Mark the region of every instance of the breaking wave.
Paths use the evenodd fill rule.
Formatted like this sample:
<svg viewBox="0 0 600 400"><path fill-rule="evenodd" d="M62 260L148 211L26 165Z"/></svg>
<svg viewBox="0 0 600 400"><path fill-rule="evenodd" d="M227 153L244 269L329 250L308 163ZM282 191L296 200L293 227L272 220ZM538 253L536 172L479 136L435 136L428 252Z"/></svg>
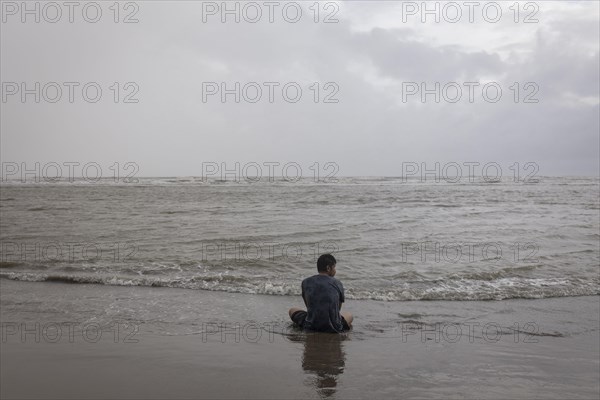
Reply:
<svg viewBox="0 0 600 400"><path fill-rule="evenodd" d="M346 284L346 298L356 300L399 301L432 300L461 301L501 300L510 299L536 299L558 297L600 295L600 287L598 281L587 281L575 278L532 278L513 277L489 280L473 279L455 279L427 281L408 283L393 287L366 289L355 289ZM290 282L241 277L222 274L211 276L181 277L129 277L112 275L48 274L24 272L1 272L0 278L18 281L39 282L57 282L73 284L90 284L122 286L160 287L256 294L292 296L301 296L299 282Z"/></svg>

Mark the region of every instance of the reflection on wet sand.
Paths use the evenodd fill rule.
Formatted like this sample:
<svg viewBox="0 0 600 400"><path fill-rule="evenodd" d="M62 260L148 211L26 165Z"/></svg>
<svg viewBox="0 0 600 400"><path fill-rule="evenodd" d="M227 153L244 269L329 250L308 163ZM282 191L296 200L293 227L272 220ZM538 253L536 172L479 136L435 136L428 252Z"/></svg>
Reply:
<svg viewBox="0 0 600 400"><path fill-rule="evenodd" d="M344 372L345 364L345 354L342 343L349 338L346 334L318 333L303 333L296 335L290 335L290 340L304 343L304 350L302 358L302 368L309 376L310 385L314 387L317 393L321 397L331 397L335 394L339 375Z"/></svg>

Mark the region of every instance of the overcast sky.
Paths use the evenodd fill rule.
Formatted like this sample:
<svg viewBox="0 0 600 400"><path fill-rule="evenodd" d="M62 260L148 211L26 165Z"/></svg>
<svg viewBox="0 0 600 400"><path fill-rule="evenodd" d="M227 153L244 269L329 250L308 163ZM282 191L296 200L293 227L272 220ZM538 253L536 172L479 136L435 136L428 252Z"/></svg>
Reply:
<svg viewBox="0 0 600 400"><path fill-rule="evenodd" d="M599 175L599 2L557 1L520 2L518 15L513 2L482 2L470 9L464 2L439 2L439 23L433 14L423 14L422 2L383 1L315 2L238 4L240 23L235 23L235 13L222 15L221 2L184 2L140 1L121 4L118 17L110 2L99 2L103 15L94 23L96 8L82 1L73 11L73 23L69 22L69 8L62 6L60 19L54 7L40 3L40 23L35 23L35 14L22 14L21 2L2 2L1 38L1 157L3 163L96 162L106 170L115 163L135 162L139 167L138 176L201 176L203 162L233 163L296 162L308 176L313 163L336 162L341 176L400 176L402 163L497 162L506 170L514 163L536 162L541 175ZM40 82L40 103L35 103L35 82ZM222 103L221 83L231 90ZM240 102L236 104L235 83L240 82ZM96 87L101 87L102 97L93 104ZM295 23L298 3L303 11ZM83 85L87 85L88 101L83 97ZM22 99L23 87L32 91ZM73 91L73 102L69 102L69 86ZM127 16L138 23L123 23ZM421 89L429 90L422 101Z"/></svg>

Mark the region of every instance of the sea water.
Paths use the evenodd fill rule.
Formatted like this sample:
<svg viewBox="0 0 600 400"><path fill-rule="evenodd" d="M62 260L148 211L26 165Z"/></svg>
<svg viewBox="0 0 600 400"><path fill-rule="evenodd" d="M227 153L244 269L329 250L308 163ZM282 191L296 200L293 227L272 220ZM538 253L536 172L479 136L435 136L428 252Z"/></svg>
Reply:
<svg viewBox="0 0 600 400"><path fill-rule="evenodd" d="M321 253L333 253L337 260L337 277L343 282L347 298L393 301L420 300L500 300L516 298L543 298L599 294L600 236L599 178L543 177L530 182L470 180L455 183L394 178L340 178L333 184L310 181L228 181L188 178L139 178L134 184L104 180L94 183L82 180L42 183L2 182L0 202L0 277L24 281L56 281L110 285L171 287L188 289L291 296L299 296L301 279L316 273L316 260Z"/></svg>

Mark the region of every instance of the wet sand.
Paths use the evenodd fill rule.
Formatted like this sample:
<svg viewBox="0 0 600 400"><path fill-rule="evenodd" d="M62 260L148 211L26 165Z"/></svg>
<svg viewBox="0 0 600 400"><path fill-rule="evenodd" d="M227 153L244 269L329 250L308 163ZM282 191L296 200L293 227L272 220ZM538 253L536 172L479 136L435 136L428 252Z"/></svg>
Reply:
<svg viewBox="0 0 600 400"><path fill-rule="evenodd" d="M158 288L15 282L0 280L2 334L0 374L1 398L274 398L515 398L598 398L600 387L598 312L600 308L599 296L486 302L401 302L349 301L343 306L355 315L354 330L344 335L303 333L291 326L285 315L287 308L299 304L300 298Z"/></svg>

